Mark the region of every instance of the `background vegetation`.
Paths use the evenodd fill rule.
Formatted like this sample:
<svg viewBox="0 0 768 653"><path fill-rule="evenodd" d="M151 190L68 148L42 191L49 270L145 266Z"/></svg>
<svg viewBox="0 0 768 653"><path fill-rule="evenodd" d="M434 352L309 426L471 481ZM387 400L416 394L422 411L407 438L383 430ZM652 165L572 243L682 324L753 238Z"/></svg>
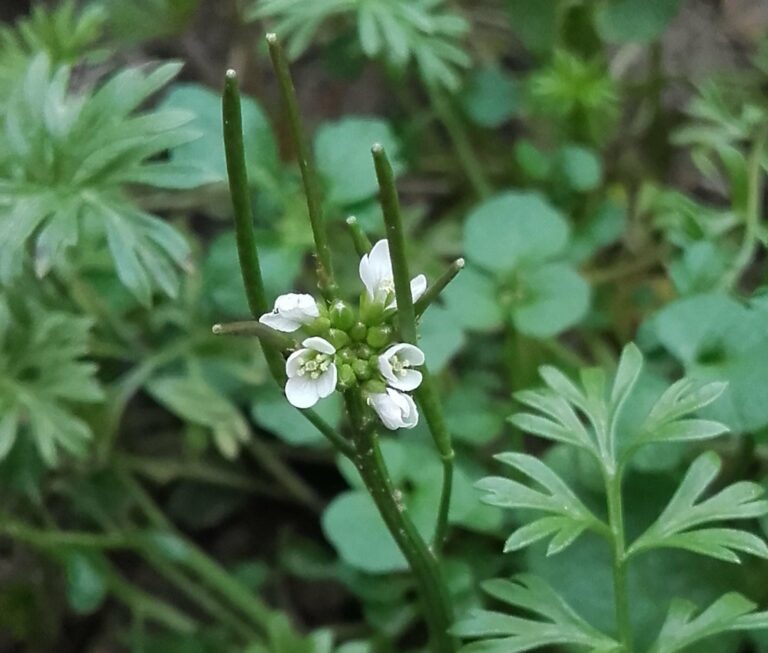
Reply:
<svg viewBox="0 0 768 653"><path fill-rule="evenodd" d="M501 469L493 453L524 450L548 462L592 508L604 499L594 463L578 449L543 445L506 418L520 407L511 394L540 385L538 366L551 363L571 375L588 364L615 371L623 345L634 339L647 360L626 416L627 430L679 376L729 383L724 395L701 413L730 427L731 435L705 446L687 442L646 447L633 459L626 481L628 532L639 533L654 520L703 449L716 449L724 463L716 488L744 478L764 485L768 458L768 313L763 206L768 157L768 17L764 3L741 0L251 0L231 1L181 0L68 0L34 5L4 1L0 31L0 651L174 653L366 653L420 650L424 630L405 563L355 473L287 403L273 384L255 340L213 336L211 324L249 315L237 262L222 140L220 95L225 68L236 67L243 87L246 155L267 292L314 291L306 209L263 33L275 30L287 46L318 166L342 290L356 293L357 255L343 219L353 214L372 237L383 236L370 145L380 141L392 156L404 207L412 269L435 279L453 259L464 255L468 265L423 318L420 344L439 380L458 463L444 567L459 616L484 603L482 581L530 571L550 582L590 623L609 633L614 628L609 548L589 534L552 558L544 544L503 555L503 543L521 522L519 514L483 504L474 482ZM735 565L666 549L640 558L628 578L639 645L650 647L673 597L706 605L734 588L764 607L768 602L768 563L758 555ZM385 438L383 452L418 528L428 535L439 499L441 470L424 427ZM768 652L766 634L737 632L694 645L701 653ZM326 421L340 425L343 409L337 395L317 406Z"/></svg>

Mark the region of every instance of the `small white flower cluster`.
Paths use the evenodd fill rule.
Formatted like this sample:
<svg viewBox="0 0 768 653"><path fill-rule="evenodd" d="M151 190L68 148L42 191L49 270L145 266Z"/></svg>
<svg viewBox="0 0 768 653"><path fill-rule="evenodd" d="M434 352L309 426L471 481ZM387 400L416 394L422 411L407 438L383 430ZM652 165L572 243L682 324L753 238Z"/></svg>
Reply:
<svg viewBox="0 0 768 653"><path fill-rule="evenodd" d="M416 346L405 343L393 343L363 363L367 371L370 366L378 378L363 385L367 401L388 429L413 428L418 423L418 409L409 393L421 384L422 374L417 368L426 361L423 352ZM343 344L337 348L329 339L315 335L302 340L302 347L291 354L286 361L286 397L292 405L303 409L312 407L321 399L333 393L339 383L340 371L346 361L354 360L353 344L345 333L341 339ZM371 304L381 305L383 315L393 314L396 304L394 297L394 281L387 240L381 240L360 260L359 273ZM311 295L291 293L278 297L273 311L260 317L260 322L281 332L293 332L317 323L324 312ZM426 277L420 275L411 281L412 296L415 302L425 292L427 284Z"/></svg>

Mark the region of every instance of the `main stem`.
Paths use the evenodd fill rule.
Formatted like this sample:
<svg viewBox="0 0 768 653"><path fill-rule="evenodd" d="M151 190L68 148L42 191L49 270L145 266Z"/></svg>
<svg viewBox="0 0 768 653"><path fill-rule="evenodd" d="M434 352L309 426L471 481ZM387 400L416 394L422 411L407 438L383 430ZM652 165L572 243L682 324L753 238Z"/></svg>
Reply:
<svg viewBox="0 0 768 653"><path fill-rule="evenodd" d="M632 653L633 649L627 582L627 565L622 493L622 473L620 469L606 474L605 481L609 518L609 524L612 536L613 546L613 560L612 565L616 622L619 639L624 649L624 653Z"/></svg>
<svg viewBox="0 0 768 653"><path fill-rule="evenodd" d="M398 491L394 488L378 445L378 438L365 422L362 410L362 397L356 391L349 391L345 397L353 428L353 438L355 453L352 459L396 544L406 559L413 573L421 599L430 636L430 650L434 653L456 653L456 641L447 633L453 622L452 607L448 591L437 561L413 523Z"/></svg>

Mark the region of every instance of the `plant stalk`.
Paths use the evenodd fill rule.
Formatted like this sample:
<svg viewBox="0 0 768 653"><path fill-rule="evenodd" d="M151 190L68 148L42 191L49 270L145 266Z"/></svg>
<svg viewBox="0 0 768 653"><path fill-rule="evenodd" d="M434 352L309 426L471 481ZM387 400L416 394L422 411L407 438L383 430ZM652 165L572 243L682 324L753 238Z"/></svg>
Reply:
<svg viewBox="0 0 768 653"><path fill-rule="evenodd" d="M430 636L430 650L434 653L456 653L456 640L447 632L453 622L452 603L436 558L430 550L413 523L399 493L394 487L379 448L378 437L366 422L363 413L363 399L359 391L352 390L345 393L345 400L352 424L355 453L353 460L390 533L409 564L419 591Z"/></svg>
<svg viewBox="0 0 768 653"><path fill-rule="evenodd" d="M622 471L619 469L605 474L605 482L612 547L612 566L616 623L619 641L622 645L625 653L633 653L633 638L629 607L629 597L627 583L627 561L622 494Z"/></svg>
<svg viewBox="0 0 768 653"><path fill-rule="evenodd" d="M226 74L222 105L224 139L230 194L232 199L235 222L237 247L241 272L249 307L253 316L257 319L269 310L261 272L254 228L244 148L240 96L237 78L235 70L229 70ZM263 351L272 376L282 385L285 377L283 357L278 350L269 344L262 342Z"/></svg>
<svg viewBox="0 0 768 653"><path fill-rule="evenodd" d="M450 282L454 279L465 266L465 261L462 257L452 262L448 268L434 283L429 286L424 294L414 303L415 312L418 319L427 309L439 296Z"/></svg>
<svg viewBox="0 0 768 653"><path fill-rule="evenodd" d="M360 226L356 217L352 216L345 219L354 243L357 254L361 257L370 252L372 245L367 236Z"/></svg>
<svg viewBox="0 0 768 653"><path fill-rule="evenodd" d="M384 149L379 143L372 147L373 158L380 190L380 198L387 234L395 288L399 334L403 341L415 345L417 341L416 314L410 286L410 273L405 248L405 240L398 195L392 167ZM418 398L443 465L443 482L435 532L435 550L438 554L446 537L453 482L454 453L452 447L450 434L445 423L438 395L428 370L425 365L422 369L423 380L415 394Z"/></svg>
<svg viewBox="0 0 768 653"><path fill-rule="evenodd" d="M268 34L266 38L272 62L287 115L289 128L297 156L304 186L308 210L316 251L316 267L321 291L327 299L334 299L337 291L332 264L331 253L324 221L320 181L307 140L299 108L298 101L289 65L281 44L275 34Z"/></svg>

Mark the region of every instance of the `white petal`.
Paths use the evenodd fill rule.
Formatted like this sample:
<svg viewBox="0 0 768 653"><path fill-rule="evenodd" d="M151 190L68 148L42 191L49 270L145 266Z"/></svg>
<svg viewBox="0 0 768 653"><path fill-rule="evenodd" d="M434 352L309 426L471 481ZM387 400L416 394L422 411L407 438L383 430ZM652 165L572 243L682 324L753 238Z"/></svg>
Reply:
<svg viewBox="0 0 768 653"><path fill-rule="evenodd" d="M411 292L413 301L417 301L425 292L427 288L427 280L425 275L421 274L411 280L410 285Z"/></svg>
<svg viewBox="0 0 768 653"><path fill-rule="evenodd" d="M409 362L412 365L421 365L424 363L425 359L424 353L416 346L408 343L397 343L390 346L382 355L390 359L394 356L397 355L399 359Z"/></svg>
<svg viewBox="0 0 768 653"><path fill-rule="evenodd" d="M282 315L301 324L305 324L312 321L319 316L319 310L315 301L311 295L290 293L277 298L275 305L275 310Z"/></svg>
<svg viewBox="0 0 768 653"><path fill-rule="evenodd" d="M401 428L409 429L415 427L418 422L418 410L415 403L410 395L401 393L394 390L388 389L387 392L394 403L398 405L400 413Z"/></svg>
<svg viewBox="0 0 768 653"><path fill-rule="evenodd" d="M288 379L285 388L286 397L293 406L304 409L309 408L315 405L319 399L317 382L305 376L295 376Z"/></svg>
<svg viewBox="0 0 768 653"><path fill-rule="evenodd" d="M271 328L279 331L288 333L293 332L300 328L301 323L277 313L271 312L263 315L259 318L259 322L262 323Z"/></svg>
<svg viewBox="0 0 768 653"><path fill-rule="evenodd" d="M320 398L324 398L333 393L337 385L338 373L336 366L332 363L328 370L324 373L316 380L317 392Z"/></svg>
<svg viewBox="0 0 768 653"><path fill-rule="evenodd" d="M390 258L389 257L389 247L387 239L382 239L375 244L369 253L363 256L360 261L359 270L360 277L367 290L368 294L371 298L375 298L382 285L388 285L391 281L393 276Z"/></svg>
<svg viewBox="0 0 768 653"><path fill-rule="evenodd" d="M305 294L300 294L298 297L298 307L302 312L302 313L308 317L315 318L319 317L320 313L319 309L315 300L311 295Z"/></svg>
<svg viewBox="0 0 768 653"><path fill-rule="evenodd" d="M401 427L400 412L398 407L386 393L377 393L369 396L369 402L376 412L385 427L390 430L396 430Z"/></svg>
<svg viewBox="0 0 768 653"><path fill-rule="evenodd" d="M296 376L300 364L303 358L309 351L308 349L299 349L291 354L286 361L286 375L290 378Z"/></svg>
<svg viewBox="0 0 768 653"><path fill-rule="evenodd" d="M336 351L335 347L328 341L320 337L315 336L315 337L306 338L302 343L305 347L324 354L334 354Z"/></svg>
<svg viewBox="0 0 768 653"><path fill-rule="evenodd" d="M422 381L422 373L417 370L406 370L402 376L396 376L392 379L387 379L389 385L399 390L408 392L417 389Z"/></svg>

